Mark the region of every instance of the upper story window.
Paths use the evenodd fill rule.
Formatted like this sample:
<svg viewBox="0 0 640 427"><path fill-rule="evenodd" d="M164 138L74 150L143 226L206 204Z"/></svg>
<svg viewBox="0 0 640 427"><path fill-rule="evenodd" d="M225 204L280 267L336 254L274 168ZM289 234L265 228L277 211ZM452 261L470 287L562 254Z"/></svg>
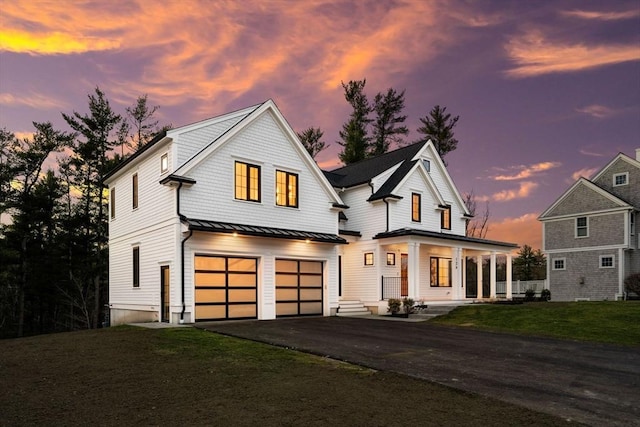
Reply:
<svg viewBox="0 0 640 427"><path fill-rule="evenodd" d="M613 177L613 186L623 186L628 184L628 179L629 173L627 172L623 173L614 174Z"/></svg>
<svg viewBox="0 0 640 427"><path fill-rule="evenodd" d="M451 228L451 206L446 206L441 212L441 228L443 229L450 230Z"/></svg>
<svg viewBox="0 0 640 427"><path fill-rule="evenodd" d="M168 160L168 154L166 153L162 155L160 159L161 173L166 173L169 167Z"/></svg>
<svg viewBox="0 0 640 427"><path fill-rule="evenodd" d="M630 233L631 235L635 235L635 222L636 216L632 211L630 214Z"/></svg>
<svg viewBox="0 0 640 427"><path fill-rule="evenodd" d="M276 170L276 205L281 206L294 207L298 207L298 176L297 174Z"/></svg>
<svg viewBox="0 0 640 427"><path fill-rule="evenodd" d="M427 172L430 172L430 160L426 159L423 159L422 161L425 168Z"/></svg>
<svg viewBox="0 0 640 427"><path fill-rule="evenodd" d="M599 258L599 267L602 268L614 268L615 264L614 255L601 255Z"/></svg>
<svg viewBox="0 0 640 427"><path fill-rule="evenodd" d="M412 193L412 211L411 218L412 216L412 221L416 222L420 222L421 220L421 195L417 193Z"/></svg>
<svg viewBox="0 0 640 427"><path fill-rule="evenodd" d="M111 219L115 219L116 211L115 196L116 198L116 189L111 187L110 192L110 215Z"/></svg>
<svg viewBox="0 0 640 427"><path fill-rule="evenodd" d="M260 202L260 167L258 166L236 161L235 164L235 199L242 200Z"/></svg>
<svg viewBox="0 0 640 427"><path fill-rule="evenodd" d="M576 237L588 237L588 218L586 217L578 217L575 222L576 226Z"/></svg>
<svg viewBox="0 0 640 427"><path fill-rule="evenodd" d="M138 206L138 175L136 172L132 177L132 208L137 210Z"/></svg>
<svg viewBox="0 0 640 427"><path fill-rule="evenodd" d="M133 247L133 253L132 251L133 257L133 287L139 287L140 285L140 251L139 247L135 246L137 247Z"/></svg>

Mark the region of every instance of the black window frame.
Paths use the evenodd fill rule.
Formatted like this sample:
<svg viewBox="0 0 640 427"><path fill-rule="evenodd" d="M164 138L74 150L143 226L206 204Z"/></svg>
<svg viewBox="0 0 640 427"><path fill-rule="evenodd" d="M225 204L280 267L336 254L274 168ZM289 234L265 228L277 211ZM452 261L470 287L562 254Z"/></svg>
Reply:
<svg viewBox="0 0 640 427"><path fill-rule="evenodd" d="M234 161L234 199L239 200L260 203L261 201L261 167L257 165L239 161ZM246 192L246 198L238 197L238 180L237 165L241 165L246 166L246 180L245 184ZM254 169L257 171L257 199L251 198L252 189L251 184L251 170Z"/></svg>
<svg viewBox="0 0 640 427"><path fill-rule="evenodd" d="M373 266L374 264L374 252L365 252L364 255L364 266ZM370 263L368 263L368 259L370 255Z"/></svg>
<svg viewBox="0 0 640 427"><path fill-rule="evenodd" d="M444 206L441 212L441 229L447 230L451 230L451 207L452 206L448 205Z"/></svg>
<svg viewBox="0 0 640 427"><path fill-rule="evenodd" d="M139 176L137 172L132 175L132 209L136 210L139 206Z"/></svg>
<svg viewBox="0 0 640 427"><path fill-rule="evenodd" d="M140 288L140 250L139 246L132 247L133 265L133 288Z"/></svg>
<svg viewBox="0 0 640 427"><path fill-rule="evenodd" d="M115 211L116 202L115 204L116 198L116 191L115 187L109 190L110 192L110 217L113 221L116 217L116 209Z"/></svg>
<svg viewBox="0 0 640 427"><path fill-rule="evenodd" d="M421 195L422 194L413 192L412 194L411 201L411 216L412 222L421 222ZM416 215L415 209L416 207L416 202L417 204L417 218Z"/></svg>
<svg viewBox="0 0 640 427"><path fill-rule="evenodd" d="M442 257L430 257L430 287L439 288L451 288L453 284L453 269L452 258ZM448 261L448 265L449 271L448 276L449 284L440 284L440 260L444 260ZM436 261L435 282L434 281L433 263L434 259Z"/></svg>
<svg viewBox="0 0 640 427"><path fill-rule="evenodd" d="M275 202L276 206L284 207L299 208L299 174L277 169L275 177L275 183L276 189ZM285 194L285 204L278 203L278 174L285 174L285 187L287 190ZM290 177L295 177L295 203L291 202L288 190L290 182Z"/></svg>

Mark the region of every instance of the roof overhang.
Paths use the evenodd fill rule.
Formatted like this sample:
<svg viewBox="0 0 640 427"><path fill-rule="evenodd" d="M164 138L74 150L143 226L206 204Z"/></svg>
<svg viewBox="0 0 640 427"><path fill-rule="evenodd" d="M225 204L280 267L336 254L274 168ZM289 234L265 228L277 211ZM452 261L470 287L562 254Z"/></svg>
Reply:
<svg viewBox="0 0 640 427"><path fill-rule="evenodd" d="M479 244L497 247L499 247L504 250L512 250L519 247L518 244L477 238L465 236L442 233L430 231L406 228L379 233L374 236L373 239L381 239L412 236L421 237L473 244Z"/></svg>
<svg viewBox="0 0 640 427"><path fill-rule="evenodd" d="M194 179L178 175L171 174L161 180L160 181L159 183L163 185L172 184L182 184L193 185L197 182Z"/></svg>
<svg viewBox="0 0 640 427"><path fill-rule="evenodd" d="M189 230L196 231L261 237L294 240L299 240L309 242L313 242L339 244L347 244L348 242L343 238L334 234L295 230L270 227L212 221L184 218Z"/></svg>

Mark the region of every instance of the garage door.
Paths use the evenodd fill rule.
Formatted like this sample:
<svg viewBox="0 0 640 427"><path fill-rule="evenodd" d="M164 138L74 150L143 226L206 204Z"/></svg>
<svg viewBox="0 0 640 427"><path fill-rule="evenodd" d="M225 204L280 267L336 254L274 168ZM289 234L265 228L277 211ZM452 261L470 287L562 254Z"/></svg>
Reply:
<svg viewBox="0 0 640 427"><path fill-rule="evenodd" d="M318 261L306 261L300 260L278 259L276 262L276 317L290 316L313 315L323 315L323 298L323 263Z"/></svg>
<svg viewBox="0 0 640 427"><path fill-rule="evenodd" d="M195 321L201 321L235 319L257 318L257 259L251 258L198 255L195 258Z"/></svg>

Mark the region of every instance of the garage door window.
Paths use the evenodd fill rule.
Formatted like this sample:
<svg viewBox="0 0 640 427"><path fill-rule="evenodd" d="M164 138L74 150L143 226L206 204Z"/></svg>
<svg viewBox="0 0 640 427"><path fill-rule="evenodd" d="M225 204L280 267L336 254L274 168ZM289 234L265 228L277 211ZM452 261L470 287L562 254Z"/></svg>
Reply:
<svg viewBox="0 0 640 427"><path fill-rule="evenodd" d="M288 260L280 259L276 261L276 316L322 315L322 311L323 266L322 262L316 261Z"/></svg>

